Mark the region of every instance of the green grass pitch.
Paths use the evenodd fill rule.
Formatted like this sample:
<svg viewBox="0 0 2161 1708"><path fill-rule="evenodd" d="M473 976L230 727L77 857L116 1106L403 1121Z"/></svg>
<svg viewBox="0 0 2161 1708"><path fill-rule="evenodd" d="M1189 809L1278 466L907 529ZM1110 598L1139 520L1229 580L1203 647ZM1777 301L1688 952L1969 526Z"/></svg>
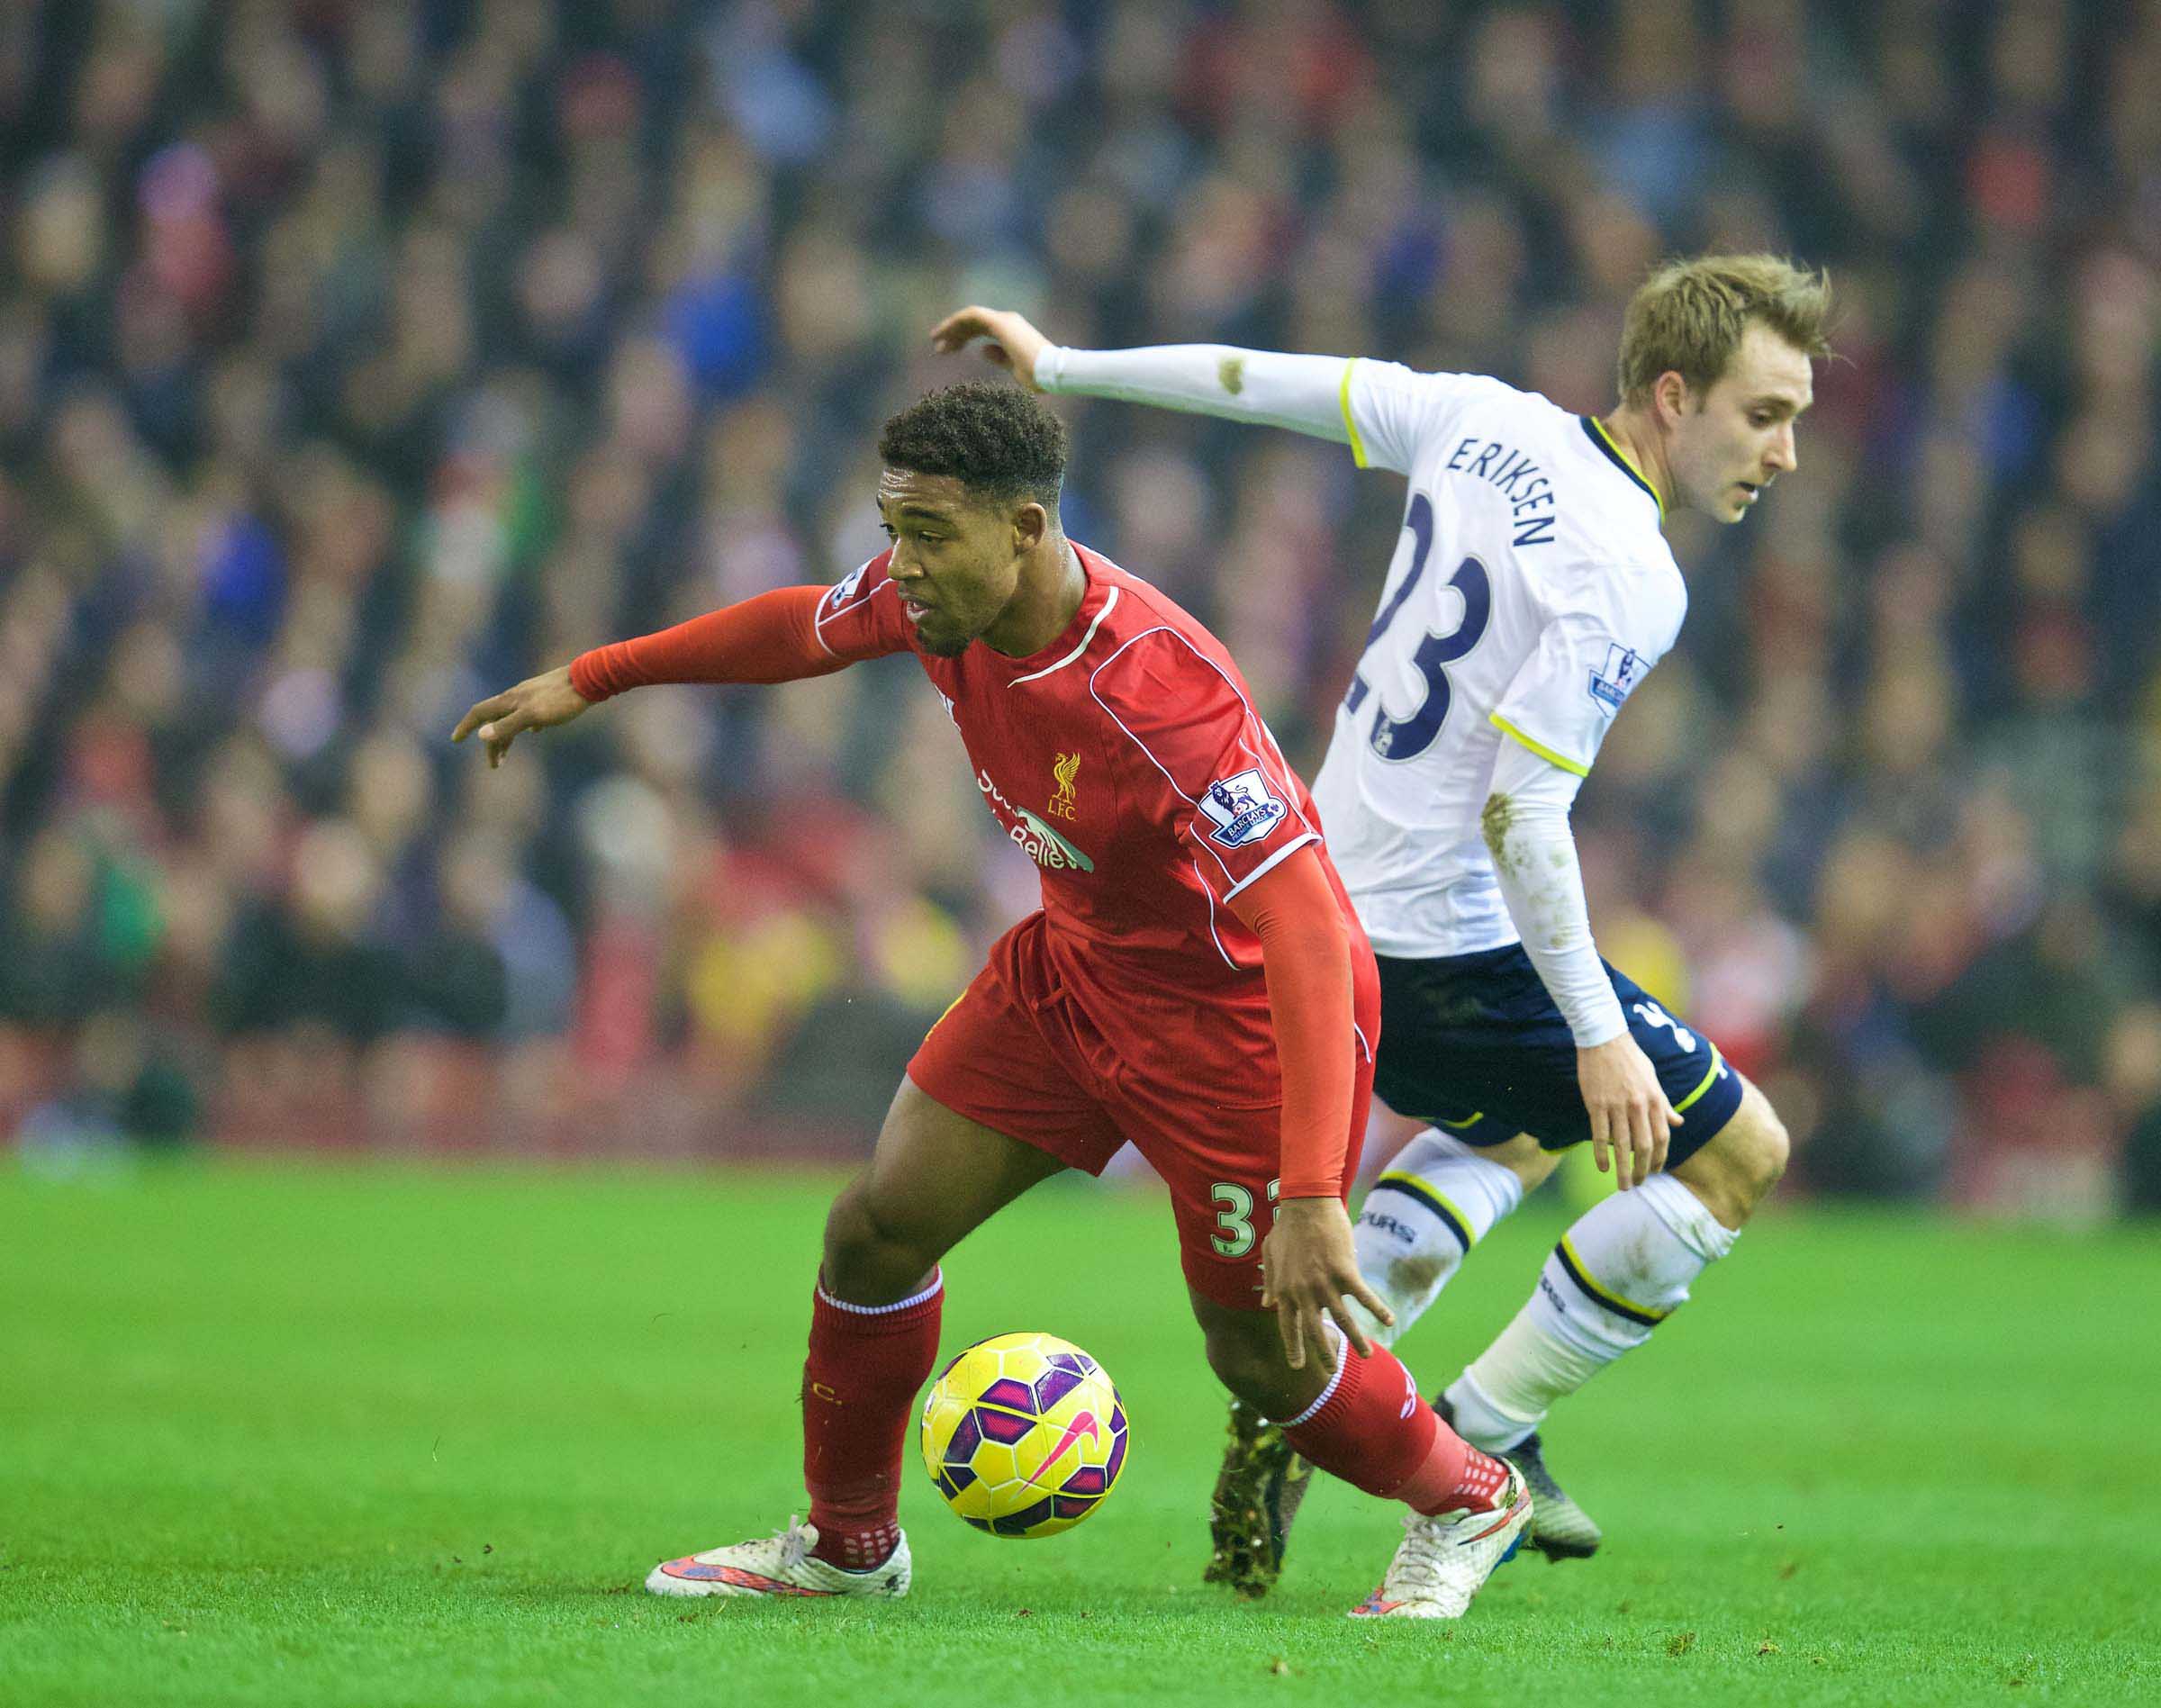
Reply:
<svg viewBox="0 0 2161 1708"><path fill-rule="evenodd" d="M1460 1625L1364 1625L1340 1615L1377 1580L1397 1532L1391 1511L1338 1485L1316 1489L1278 1595L1249 1607L1199 1585L1222 1407L1185 1311L1166 1206L1155 1196L1053 1182L972 1239L950 1263L946 1346L1008 1328L1046 1328L1088 1345L1118 1379L1135 1430L1129 1472L1100 1514L1064 1538L1009 1543L967 1531L911 1467L902 1508L918 1561L916 1595L879 1607L686 1605L638 1593L654 1559L768 1531L801 1507L795 1392L825 1178L178 1164L96 1184L0 1176L0 1702L339 1703L875 1703L1627 1702L1673 1703L2161 1701L2161 1338L2151 1326L2161 1267L2151 1227L2083 1237L1809 1208L1768 1216L1651 1345L1575 1399L1548 1432L1556 1469L1607 1526L1607 1551L1589 1564L1505 1566ZM1518 1304L1558 1222L1534 1207L1498 1231L1403 1351L1429 1389L1445 1380Z"/></svg>

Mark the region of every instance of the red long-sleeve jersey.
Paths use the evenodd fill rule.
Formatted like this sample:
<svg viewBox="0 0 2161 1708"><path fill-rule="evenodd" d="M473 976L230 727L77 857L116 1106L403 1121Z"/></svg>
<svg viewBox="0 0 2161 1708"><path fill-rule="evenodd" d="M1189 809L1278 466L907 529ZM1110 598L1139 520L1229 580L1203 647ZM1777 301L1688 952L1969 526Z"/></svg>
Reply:
<svg viewBox="0 0 2161 1708"><path fill-rule="evenodd" d="M977 643L952 659L922 652L881 554L834 587L784 589L650 637L599 648L573 663L572 683L591 700L654 681L773 682L825 673L869 657L913 652L960 732L983 801L1006 835L1038 864L1051 956L1061 981L1137 1072L1185 1083L1218 1108L1282 1107L1282 1196L1333 1196L1341 1191L1353 1050L1370 1059L1376 1023L1354 1015L1351 986L1372 986L1371 951L1324 847L1313 802L1257 712L1238 669L1218 640L1164 594L1088 548L1076 547L1087 590L1068 628L1039 652L1016 659Z"/></svg>

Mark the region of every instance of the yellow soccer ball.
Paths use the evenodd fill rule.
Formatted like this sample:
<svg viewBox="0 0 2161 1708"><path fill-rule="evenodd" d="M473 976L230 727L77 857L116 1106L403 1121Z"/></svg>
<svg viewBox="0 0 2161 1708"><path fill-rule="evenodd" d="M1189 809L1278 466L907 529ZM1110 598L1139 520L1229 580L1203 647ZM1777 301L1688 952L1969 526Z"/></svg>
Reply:
<svg viewBox="0 0 2161 1708"><path fill-rule="evenodd" d="M1107 1372L1081 1349L1046 1333L1013 1333L985 1339L962 1351L932 1385L923 1414L919 1440L925 1465L946 1504L971 1525L993 1535L1017 1538L1046 1537L1071 1528L1094 1511L1115 1486L1125 1463L1129 1431L1119 1396Z"/></svg>

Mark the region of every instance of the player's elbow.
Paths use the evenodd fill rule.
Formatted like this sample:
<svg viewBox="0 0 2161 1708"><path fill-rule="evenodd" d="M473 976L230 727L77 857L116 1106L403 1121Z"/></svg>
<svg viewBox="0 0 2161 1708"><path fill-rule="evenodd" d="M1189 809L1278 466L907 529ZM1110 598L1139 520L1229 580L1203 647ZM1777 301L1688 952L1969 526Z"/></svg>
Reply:
<svg viewBox="0 0 2161 1708"><path fill-rule="evenodd" d="M1482 838L1486 846L1497 863L1502 860L1507 838L1515 820L1515 805L1511 795L1497 791L1488 796L1481 811L1479 822Z"/></svg>

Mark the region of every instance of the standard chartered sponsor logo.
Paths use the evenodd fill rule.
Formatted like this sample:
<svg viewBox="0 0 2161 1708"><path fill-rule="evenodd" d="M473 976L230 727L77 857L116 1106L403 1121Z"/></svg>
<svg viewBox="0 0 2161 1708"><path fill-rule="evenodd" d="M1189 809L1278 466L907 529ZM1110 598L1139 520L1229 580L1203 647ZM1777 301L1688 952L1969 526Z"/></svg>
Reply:
<svg viewBox="0 0 2161 1708"><path fill-rule="evenodd" d="M978 770L977 782L997 818L1005 824L1009 838L1043 869L1055 871L1071 869L1092 873L1095 866L1091 859L1027 809L1015 806L1004 797L986 771Z"/></svg>
<svg viewBox="0 0 2161 1708"><path fill-rule="evenodd" d="M1038 864L1054 871L1069 866L1084 872L1093 872L1093 861L1026 809L1015 809L1023 823L1011 828L1010 836Z"/></svg>

